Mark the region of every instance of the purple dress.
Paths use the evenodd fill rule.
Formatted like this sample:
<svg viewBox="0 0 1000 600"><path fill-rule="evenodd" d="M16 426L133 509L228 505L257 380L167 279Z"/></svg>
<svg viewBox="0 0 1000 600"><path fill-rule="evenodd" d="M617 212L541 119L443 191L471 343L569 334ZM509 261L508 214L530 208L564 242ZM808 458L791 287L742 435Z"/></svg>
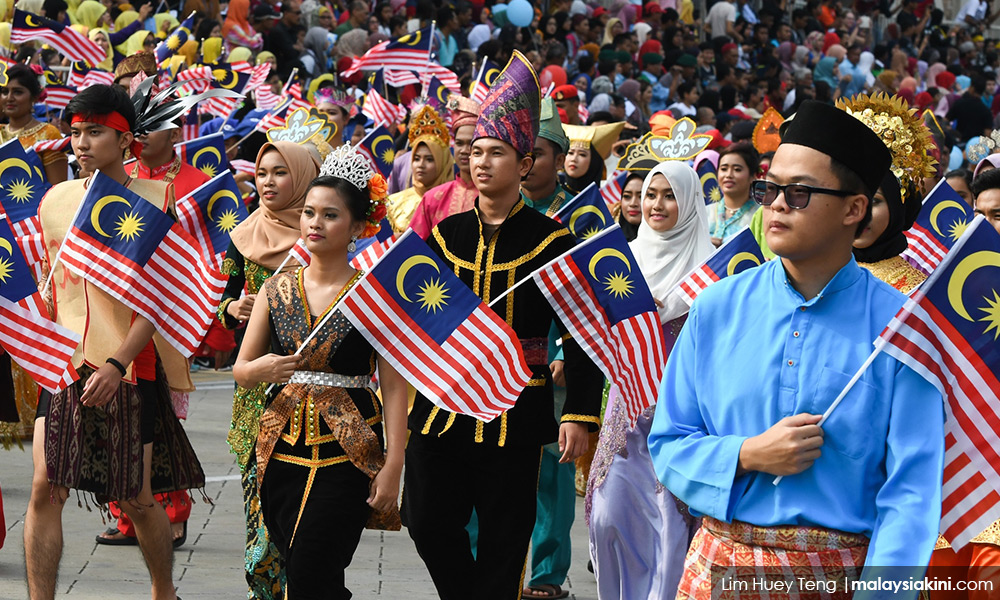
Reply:
<svg viewBox="0 0 1000 600"><path fill-rule="evenodd" d="M647 409L630 429L623 401L616 386L611 386L603 423L589 478L586 500L586 513L590 536L590 552L597 581L599 598L627 598L631 600L675 599L683 570L685 556L699 523L675 497L657 480L647 445L647 439L656 406ZM687 316L683 316L663 325L668 354Z"/></svg>

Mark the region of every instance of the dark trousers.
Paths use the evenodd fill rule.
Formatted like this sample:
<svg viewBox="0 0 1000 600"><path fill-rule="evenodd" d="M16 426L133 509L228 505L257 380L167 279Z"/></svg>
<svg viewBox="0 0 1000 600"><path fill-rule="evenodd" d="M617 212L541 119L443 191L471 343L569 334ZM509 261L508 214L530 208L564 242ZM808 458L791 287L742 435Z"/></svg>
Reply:
<svg viewBox="0 0 1000 600"><path fill-rule="evenodd" d="M402 512L405 524L442 600L466 600L472 597L484 600L517 600L521 597L528 550L535 520L537 487L541 447L519 447L499 448L495 444L445 440L437 437L413 434L407 446ZM466 528L474 507L479 518L478 556L473 557Z"/></svg>
<svg viewBox="0 0 1000 600"><path fill-rule="evenodd" d="M371 510L366 502L371 480L350 462L318 468L296 529L296 523L310 471L308 467L282 462L272 458L268 464L261 490L261 505L264 521L271 539L282 555L287 579L285 596L291 600L347 600L353 596L345 586L345 570L351 562Z"/></svg>

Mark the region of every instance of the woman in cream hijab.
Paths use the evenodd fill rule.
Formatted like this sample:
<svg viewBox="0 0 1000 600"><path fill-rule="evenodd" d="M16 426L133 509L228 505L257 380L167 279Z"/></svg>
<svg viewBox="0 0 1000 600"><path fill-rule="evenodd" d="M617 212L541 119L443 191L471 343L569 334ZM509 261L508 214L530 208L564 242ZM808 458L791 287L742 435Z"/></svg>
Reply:
<svg viewBox="0 0 1000 600"><path fill-rule="evenodd" d="M632 428L618 389L612 385L590 478L587 502L591 554L600 597L673 599L682 575L685 555L698 524L669 491L659 486L646 443L655 408L647 408ZM651 170L642 186L642 220L635 240L630 243L630 247L657 303L669 353L688 308L683 302L667 299L668 292L690 271L704 261L714 250L707 232L702 187L696 171L680 161L666 161Z"/></svg>
<svg viewBox="0 0 1000 600"><path fill-rule="evenodd" d="M409 130L409 141L412 151L410 155L411 165L411 187L388 196L388 218L394 230L398 233L405 231L426 191L454 179L454 159L450 150L450 135L447 128L436 111L429 106L423 106L412 115Z"/></svg>
<svg viewBox="0 0 1000 600"><path fill-rule="evenodd" d="M304 146L290 142L281 141L265 143L258 153L255 168L257 189L260 195L260 207L231 232L231 243L222 266L222 274L230 277L216 316L227 329L234 329L248 319L257 294L265 282L287 258L288 252L300 238L300 217L309 184L319 173L319 164ZM246 558L247 578L250 583L250 598L270 598L273 583L283 578L275 546L269 542L257 498L255 451L259 423L266 401L264 384L250 389L237 387L234 395L231 428L227 440L242 472L247 532Z"/></svg>

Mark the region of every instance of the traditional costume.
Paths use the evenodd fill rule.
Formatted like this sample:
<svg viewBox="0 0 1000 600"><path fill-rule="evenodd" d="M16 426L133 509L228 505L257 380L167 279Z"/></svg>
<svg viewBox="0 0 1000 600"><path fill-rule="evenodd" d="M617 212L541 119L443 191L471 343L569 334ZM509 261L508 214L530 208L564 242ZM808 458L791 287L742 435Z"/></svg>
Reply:
<svg viewBox="0 0 1000 600"><path fill-rule="evenodd" d="M527 551L535 517L541 447L557 438L546 338L555 317L537 288L523 285L492 308L516 331L534 376L513 408L489 423L445 411L418 394L409 418L410 437L407 449L402 513L409 531L442 599L448 600L468 597L516 599L521 596ZM445 219L433 230L428 243L456 275L487 303L574 245L568 230L517 200L504 222L485 235L478 208ZM531 153L537 136L540 98L537 79L527 60L518 52L498 77L484 102L474 138L494 138L511 145L521 156ZM585 423L592 429L598 428L601 374L571 338L564 341L568 394L561 421ZM465 528L474 508L479 518L478 553L474 559Z"/></svg>
<svg viewBox="0 0 1000 600"><path fill-rule="evenodd" d="M908 293L926 279L926 275L901 256L908 244L904 232L910 229L918 216L922 205L921 191L924 177L933 177L935 160L929 155L933 143L930 132L913 109L909 109L904 100L879 93L871 95L858 95L848 100L838 99L837 106L861 121L881 138L892 155L892 166L879 185L890 215L886 230L868 248L854 248L854 255L859 264L881 280L891 285L902 293Z"/></svg>
<svg viewBox="0 0 1000 600"><path fill-rule="evenodd" d="M285 356L300 352L299 368L273 398L269 398L261 420L256 449L261 508L267 529L283 558L287 580L287 598L351 598L344 584L344 570L350 563L367 522L371 528L400 529L398 510L375 514L366 502L372 480L384 464L381 408L370 382L376 370L375 350L339 311L333 313L304 347L299 347L363 274L359 271L327 307L310 307L303 288L303 269L278 275L265 282L260 300L268 302L271 352ZM319 174L345 178L371 196L370 216L375 206L386 201L386 185L381 175L375 175L349 145L330 153Z"/></svg>
<svg viewBox="0 0 1000 600"><path fill-rule="evenodd" d="M566 135L554 102L551 98L544 98L541 105L538 137L548 140L557 146L564 155L568 150L571 143ZM548 197L535 200L529 199L522 189L522 199L527 205L551 218L567 201L572 199L572 195L567 192L557 179L553 191Z"/></svg>
<svg viewBox="0 0 1000 600"><path fill-rule="evenodd" d="M411 187L390 196L387 217L395 232L400 233L408 228L418 205L427 191L454 179L454 159L450 150L450 138L447 128L436 111L428 105L424 105L411 116L408 137L411 150L411 160L419 145L423 144L431 153L438 169L437 178L429 185L425 186L410 175Z"/></svg>
<svg viewBox="0 0 1000 600"><path fill-rule="evenodd" d="M590 550L600 597L674 599L683 569L684 558L699 522L657 479L646 442L656 407L648 407L632 427L617 386L611 386L602 429L590 474L586 507L590 536ZM637 238L629 245L654 298L664 301L673 287L712 253L713 249L705 224L703 191L697 173L690 167L678 161L666 161L647 172L642 189L644 198L653 177L658 174L666 178L675 196L679 213L677 224L666 232L656 232L644 221L639 225ZM669 304L658 309L668 354L683 324L687 306Z"/></svg>
<svg viewBox="0 0 1000 600"><path fill-rule="evenodd" d="M478 195L478 191L468 175L464 177L460 175L453 180L430 189L425 193L417 206L409 226L422 238L427 239L433 227L445 218L471 209ZM451 111L452 122L451 129L451 140L455 139L458 129L464 126L474 126L478 118L479 104L471 99L456 95L451 95L448 106Z"/></svg>
<svg viewBox="0 0 1000 600"><path fill-rule="evenodd" d="M185 358L157 334L129 366L113 400L102 408L86 407L79 401L89 375L120 347L135 317L133 311L85 279L73 276L54 258L72 224L76 210L85 197L89 179L64 182L49 190L38 209L48 269L52 270L51 301L56 322L84 336L72 360L82 378L68 388L54 395L42 392L36 416L45 418L45 456L50 483L93 493L98 502L131 499L138 495L142 484L142 444L153 442L152 491L156 493L204 487L204 473L172 408L169 391L187 392L193 390ZM128 188L158 208L168 212L175 196L171 184L131 179ZM116 112L105 115L74 115L74 120L103 123L119 131L127 130L127 120ZM157 123L143 120L141 111L135 128L137 133L151 130Z"/></svg>
<svg viewBox="0 0 1000 600"><path fill-rule="evenodd" d="M884 353L878 356L825 424L823 452L811 467L774 485L774 476L761 472L739 473L739 452L744 441L765 431L786 415L823 413L871 353L871 344L900 307L906 297L860 268L852 256L816 297L806 300L791 284L780 259L713 284L697 298L669 358L648 443L658 478L696 514L705 516L688 553L677 598L727 597L719 573L732 574L732 568L746 567L747 576L764 575L768 566L811 567L810 576L838 582L838 591L845 590L845 579L871 575L861 567L910 565L906 575L920 576L931 555L940 517L941 480L944 458L943 405L940 394L923 378ZM869 189L876 189L891 161L887 150L875 134L857 120L829 105L806 101L783 134L783 143L809 147L830 156L857 174ZM788 598L818 598L821 594L796 587ZM759 590L743 593L755 598L764 593Z"/></svg>
<svg viewBox="0 0 1000 600"><path fill-rule="evenodd" d="M235 329L241 323L226 312L229 305L246 294L258 294L266 281L284 261L290 248L300 239L299 219L308 186L318 173L319 165L312 153L303 146L292 142L280 141L266 143L257 154L257 165L268 150L274 149L281 154L294 181L293 193L284 205L276 205L262 198L258 209L231 232L231 243L222 266L222 273L230 277L217 313L220 321L229 329ZM285 577L278 550L270 540L261 514L258 494L257 467L254 455L261 416L265 407L265 383L250 389L237 386L234 396L232 420L227 440L241 469L247 527L247 543L245 555L246 576L252 597L266 600L282 597Z"/></svg>
<svg viewBox="0 0 1000 600"><path fill-rule="evenodd" d="M605 177L605 162L610 155L614 144L625 125L624 121L610 124L595 126L585 126L564 124L563 128L570 142L570 149L575 148L586 149L590 151L590 162L586 173L579 177L570 177L567 173L563 179L563 186L574 196L581 192L592 183L600 184L601 180Z"/></svg>

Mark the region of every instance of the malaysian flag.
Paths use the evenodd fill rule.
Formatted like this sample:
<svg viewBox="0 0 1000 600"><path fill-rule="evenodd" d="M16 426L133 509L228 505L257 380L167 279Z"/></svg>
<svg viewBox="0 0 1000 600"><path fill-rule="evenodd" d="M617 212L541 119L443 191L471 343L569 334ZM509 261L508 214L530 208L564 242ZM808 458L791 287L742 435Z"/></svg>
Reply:
<svg viewBox="0 0 1000 600"><path fill-rule="evenodd" d="M380 68L422 72L427 69L430 56L432 37L431 26L402 36L396 39L384 41L369 49L362 57L355 59L353 63L342 75L349 77L362 70L374 70Z"/></svg>
<svg viewBox="0 0 1000 600"><path fill-rule="evenodd" d="M53 140L46 140L35 143L32 148L36 153L47 151L64 151L70 148L71 144L71 137L64 137Z"/></svg>
<svg viewBox="0 0 1000 600"><path fill-rule="evenodd" d="M71 363L72 357L81 340L81 336L51 321L34 279L15 239L15 235L5 220L0 219L0 347L41 386L52 393L57 392L76 380L78 376Z"/></svg>
<svg viewBox="0 0 1000 600"><path fill-rule="evenodd" d="M578 116L581 123L587 123L590 115L589 110L581 103L578 107Z"/></svg>
<svg viewBox="0 0 1000 600"><path fill-rule="evenodd" d="M373 79L362 108L362 114L369 117L378 125L390 125L402 122L406 114L406 108L392 103L385 99L385 85L382 71L377 71Z"/></svg>
<svg viewBox="0 0 1000 600"><path fill-rule="evenodd" d="M95 173L79 212L63 243L60 258L67 268L108 293L150 321L167 341L185 356L191 356L199 347L215 316L215 312L227 281L204 260L195 240L167 214L105 175Z"/></svg>
<svg viewBox="0 0 1000 600"><path fill-rule="evenodd" d="M10 38L11 44L19 44L34 41L40 41L53 47L66 57L73 61L84 61L96 65L103 61L107 56L104 50L94 42L71 28L52 20L15 8Z"/></svg>
<svg viewBox="0 0 1000 600"><path fill-rule="evenodd" d="M623 191L627 180L630 174L627 170L620 173L613 173L612 175L600 189L600 195L604 201L609 207L618 203L621 201Z"/></svg>
<svg viewBox="0 0 1000 600"><path fill-rule="evenodd" d="M502 67L485 57L481 66L477 77L472 89L471 99L480 104L483 103L496 78L502 70Z"/></svg>
<svg viewBox="0 0 1000 600"><path fill-rule="evenodd" d="M384 72L385 83L389 85L397 88L412 84L420 85L420 78L415 72L389 69L379 70Z"/></svg>
<svg viewBox="0 0 1000 600"><path fill-rule="evenodd" d="M264 132L276 127L284 127L289 115L299 108L303 108L307 111L313 106L308 103L294 97L289 89L289 94L282 104L277 107L258 121L256 126L256 130Z"/></svg>
<svg viewBox="0 0 1000 600"><path fill-rule="evenodd" d="M46 258L46 254L44 246L42 232L17 237L17 241L20 247L22 253L27 263L32 270L37 281L41 281L44 276L44 262Z"/></svg>
<svg viewBox="0 0 1000 600"><path fill-rule="evenodd" d="M220 266L230 243L230 233L236 226L247 218L248 212L241 198L241 194L230 171L224 171L176 202L178 220L181 225L199 244L208 263Z"/></svg>
<svg viewBox="0 0 1000 600"><path fill-rule="evenodd" d="M193 65L177 74L176 78L178 82L183 82L178 89L180 95L187 95L204 92L208 89L213 77L212 68L204 65Z"/></svg>
<svg viewBox="0 0 1000 600"><path fill-rule="evenodd" d="M255 104L258 109L268 110L272 110L280 105L282 98L280 95L273 93L270 86L263 86L257 88L254 92Z"/></svg>
<svg viewBox="0 0 1000 600"><path fill-rule="evenodd" d="M447 105L448 99L452 92L436 76L432 76L429 81L425 89L425 95L428 99L433 107L441 114L450 114L443 112Z"/></svg>
<svg viewBox="0 0 1000 600"><path fill-rule="evenodd" d="M943 178L924 199L919 215L910 230L905 232L908 247L901 255L916 267L929 274L939 265L949 250L962 235L973 218L972 210Z"/></svg>
<svg viewBox="0 0 1000 600"><path fill-rule="evenodd" d="M210 84L210 88L228 90L241 95L250 79L250 74L233 68L216 68L212 70L213 78ZM206 113L225 118L229 116L242 101L243 97L213 97L201 102L201 110Z"/></svg>
<svg viewBox="0 0 1000 600"><path fill-rule="evenodd" d="M183 44L185 44L191 35L194 27L194 12L189 17L182 22L167 38L159 43L155 49L156 62L161 63L165 61L175 54Z"/></svg>
<svg viewBox="0 0 1000 600"><path fill-rule="evenodd" d="M197 106L192 106L185 116L184 116L182 128L182 139L185 141L190 141L199 137L200 123L200 118L197 111Z"/></svg>
<svg viewBox="0 0 1000 600"><path fill-rule="evenodd" d="M210 177L214 177L230 168L226 153L223 133L215 133L176 144L175 148L182 160L201 171Z"/></svg>
<svg viewBox="0 0 1000 600"><path fill-rule="evenodd" d="M372 165L382 176L387 178L391 173L396 152L394 141L388 129L384 125L379 125L369 132L358 145L358 150L370 160Z"/></svg>
<svg viewBox="0 0 1000 600"><path fill-rule="evenodd" d="M590 238L534 274L534 280L563 323L584 350L610 381L618 385L626 404L629 421L634 424L639 414L657 401L657 390L666 362L665 341L654 301L621 229L616 225Z"/></svg>
<svg viewBox="0 0 1000 600"><path fill-rule="evenodd" d="M489 421L513 406L531 377L519 340L511 328L447 268L419 236L408 229L343 299L341 311L379 352L422 394L439 408ZM464 358L460 362L441 359L456 356Z"/></svg>
<svg viewBox="0 0 1000 600"><path fill-rule="evenodd" d="M551 218L566 226L578 241L585 240L597 234L615 222L595 183L591 183L581 192L557 211Z"/></svg>
<svg viewBox="0 0 1000 600"><path fill-rule="evenodd" d="M42 173L37 168L33 168L31 157L24 151L19 141L14 139L0 147L0 212L5 212L16 236L27 236L40 231L37 215L41 200L50 187Z"/></svg>
<svg viewBox="0 0 1000 600"><path fill-rule="evenodd" d="M434 76L438 78L452 93L461 94L461 85L460 81L454 72L436 62L433 61L428 64L424 73L424 77Z"/></svg>
<svg viewBox="0 0 1000 600"><path fill-rule="evenodd" d="M728 276L740 273L750 268L761 265L765 260L759 245L748 227L744 227L739 233L729 238L702 264L680 281L668 295L676 295L689 306L701 292L713 283Z"/></svg>
<svg viewBox="0 0 1000 600"><path fill-rule="evenodd" d="M250 77L243 92L248 92L256 90L262 86L267 79L270 73L271 66L269 62L265 62L252 68L250 72Z"/></svg>
<svg viewBox="0 0 1000 600"><path fill-rule="evenodd" d="M104 70L89 67L85 62L77 61L72 64L67 84L81 91L93 85L98 84L109 85L113 84L114 74Z"/></svg>
<svg viewBox="0 0 1000 600"><path fill-rule="evenodd" d="M363 247L356 250L353 256L349 256L349 261L352 267L359 270L366 271L370 271L396 240L392 228L387 219L383 219L380 224L380 228L377 234L366 240L367 244Z"/></svg>
<svg viewBox="0 0 1000 600"><path fill-rule="evenodd" d="M76 88L64 85L53 85L49 84L44 89L45 95L44 102L48 107L54 110L64 110L70 101L78 92Z"/></svg>
<svg viewBox="0 0 1000 600"><path fill-rule="evenodd" d="M1000 399L996 393L1000 388L1000 276L1000 237L983 217L976 217L924 284L912 295L875 342L877 347L916 371L936 387L948 403L948 417L945 424L945 464L942 487L941 533L957 551L1000 517Z"/></svg>
<svg viewBox="0 0 1000 600"><path fill-rule="evenodd" d="M294 259L303 266L308 266L311 262L311 253L306 246L305 241L300 238L296 242L289 250L289 257Z"/></svg>
<svg viewBox="0 0 1000 600"><path fill-rule="evenodd" d="M695 160L695 168L703 189L705 204L711 204L722 200L722 194L718 179L716 166L712 159L713 153L717 159L718 155L713 151L707 150L700 153Z"/></svg>
<svg viewBox="0 0 1000 600"><path fill-rule="evenodd" d="M255 175L255 163L253 162L242 159L236 159L230 162L232 167L238 173L243 173L251 175Z"/></svg>

